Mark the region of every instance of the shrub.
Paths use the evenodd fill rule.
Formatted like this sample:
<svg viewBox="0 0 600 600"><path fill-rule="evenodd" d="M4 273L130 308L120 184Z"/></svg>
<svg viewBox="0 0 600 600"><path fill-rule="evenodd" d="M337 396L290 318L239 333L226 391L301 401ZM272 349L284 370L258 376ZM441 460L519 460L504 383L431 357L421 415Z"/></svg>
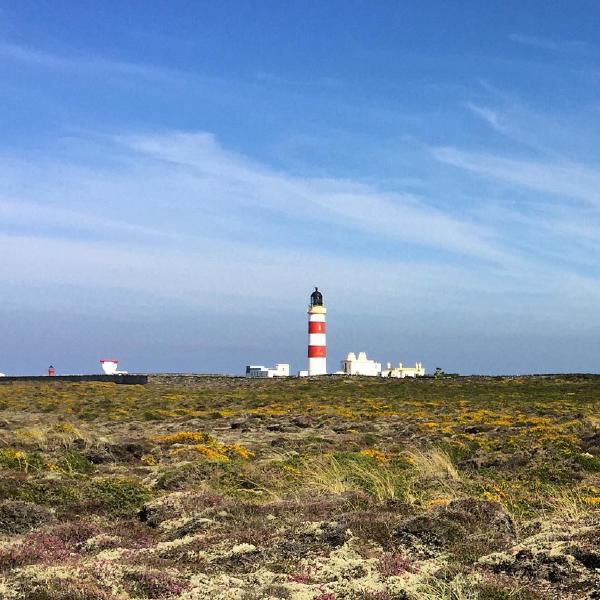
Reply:
<svg viewBox="0 0 600 600"><path fill-rule="evenodd" d="M101 505L113 509L123 511L127 511L139 508L150 499L151 495L150 491L147 487L137 480L120 476L108 477L93 482L91 487L92 499Z"/></svg>
<svg viewBox="0 0 600 600"><path fill-rule="evenodd" d="M187 590L187 585L176 578L165 572L144 570L146 571L135 571L127 573L124 579L131 584L132 589L136 595L141 595L146 598L155 599L159 599L180 594Z"/></svg>
<svg viewBox="0 0 600 600"><path fill-rule="evenodd" d="M10 469L17 469L25 472L42 470L45 464L38 453L29 453L13 448L4 448L0 450L0 465Z"/></svg>
<svg viewBox="0 0 600 600"><path fill-rule="evenodd" d="M51 509L28 502L21 501L5 500L0 503L0 533L15 534L20 534L25 533L42 525L52 522L54 519L54 515Z"/></svg>
<svg viewBox="0 0 600 600"><path fill-rule="evenodd" d="M18 592L20 598L25 598L28 600L110 600L114 596L102 590L94 583L87 581L71 581L63 579L38 581L28 580L21 581Z"/></svg>
<svg viewBox="0 0 600 600"><path fill-rule="evenodd" d="M406 572L412 572L412 567L411 562L401 555L392 553L385 553L380 557L378 567L379 572L386 577L401 575Z"/></svg>
<svg viewBox="0 0 600 600"><path fill-rule="evenodd" d="M10 491L13 498L39 504L49 505L53 507L68 506L72 506L78 504L83 497L83 491L79 482L63 481L24 481Z"/></svg>
<svg viewBox="0 0 600 600"><path fill-rule="evenodd" d="M62 561L69 557L71 550L68 545L58 536L47 533L35 533L29 535L23 542L15 547L0 548L0 570L10 570L24 565L42 562L50 563L57 561Z"/></svg>
<svg viewBox="0 0 600 600"><path fill-rule="evenodd" d="M69 450L58 464L59 468L68 473L76 473L89 474L95 470L95 465L78 451L74 450Z"/></svg>

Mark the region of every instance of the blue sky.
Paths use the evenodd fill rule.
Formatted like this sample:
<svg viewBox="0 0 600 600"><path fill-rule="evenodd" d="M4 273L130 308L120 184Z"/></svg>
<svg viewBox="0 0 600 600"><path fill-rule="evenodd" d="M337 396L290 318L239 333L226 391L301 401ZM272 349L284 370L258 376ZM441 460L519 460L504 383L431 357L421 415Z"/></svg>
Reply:
<svg viewBox="0 0 600 600"><path fill-rule="evenodd" d="M306 348L306 304L313 285L320 285L328 305L330 370L349 351L365 350L380 361L422 361L427 368L476 374L600 370L600 245L598 239L600 220L600 8L596 2L226 2L0 2L0 330L0 372L40 373L52 362L59 372L95 372L101 355L116 355L130 371L241 372L246 363L291 362L294 369L304 368Z"/></svg>

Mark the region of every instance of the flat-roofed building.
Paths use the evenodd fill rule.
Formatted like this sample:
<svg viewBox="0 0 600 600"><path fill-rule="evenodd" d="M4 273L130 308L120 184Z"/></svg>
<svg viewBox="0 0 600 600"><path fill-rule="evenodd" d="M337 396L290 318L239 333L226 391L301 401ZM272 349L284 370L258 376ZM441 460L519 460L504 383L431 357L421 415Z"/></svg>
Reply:
<svg viewBox="0 0 600 600"><path fill-rule="evenodd" d="M289 377L289 364L278 363L272 367L268 367L256 365L248 365L246 368L246 377L255 378L262 378L285 377Z"/></svg>
<svg viewBox="0 0 600 600"><path fill-rule="evenodd" d="M388 377L400 378L411 377L413 378L425 375L425 369L421 363L417 362L414 367L409 367L405 366L400 362L397 367L392 367L391 363L388 362L386 368L381 371L381 377Z"/></svg>

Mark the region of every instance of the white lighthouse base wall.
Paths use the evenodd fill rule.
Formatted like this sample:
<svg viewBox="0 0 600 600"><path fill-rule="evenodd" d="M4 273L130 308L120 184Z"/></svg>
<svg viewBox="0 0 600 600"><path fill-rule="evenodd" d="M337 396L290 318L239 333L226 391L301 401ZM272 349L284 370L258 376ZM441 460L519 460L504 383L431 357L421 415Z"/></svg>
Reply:
<svg viewBox="0 0 600 600"><path fill-rule="evenodd" d="M308 372L309 376L323 375L327 374L327 362L325 357L320 357L316 358L308 358Z"/></svg>

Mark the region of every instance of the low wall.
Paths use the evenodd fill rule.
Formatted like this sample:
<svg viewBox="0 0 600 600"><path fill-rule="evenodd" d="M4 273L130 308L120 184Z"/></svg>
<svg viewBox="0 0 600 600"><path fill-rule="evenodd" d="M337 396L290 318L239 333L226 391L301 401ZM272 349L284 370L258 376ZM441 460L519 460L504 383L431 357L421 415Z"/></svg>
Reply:
<svg viewBox="0 0 600 600"><path fill-rule="evenodd" d="M142 385L148 383L148 375L127 374L121 375L109 375L94 374L90 375L67 375L45 376L12 376L0 377L0 384L4 384L14 382L28 382L26 381L47 383L58 382L102 382L132 385Z"/></svg>
<svg viewBox="0 0 600 600"><path fill-rule="evenodd" d="M152 384L193 386L197 384L203 385L209 382L229 382L234 379L239 380L247 380L244 376L216 374L172 373L150 373L148 376L148 382Z"/></svg>

